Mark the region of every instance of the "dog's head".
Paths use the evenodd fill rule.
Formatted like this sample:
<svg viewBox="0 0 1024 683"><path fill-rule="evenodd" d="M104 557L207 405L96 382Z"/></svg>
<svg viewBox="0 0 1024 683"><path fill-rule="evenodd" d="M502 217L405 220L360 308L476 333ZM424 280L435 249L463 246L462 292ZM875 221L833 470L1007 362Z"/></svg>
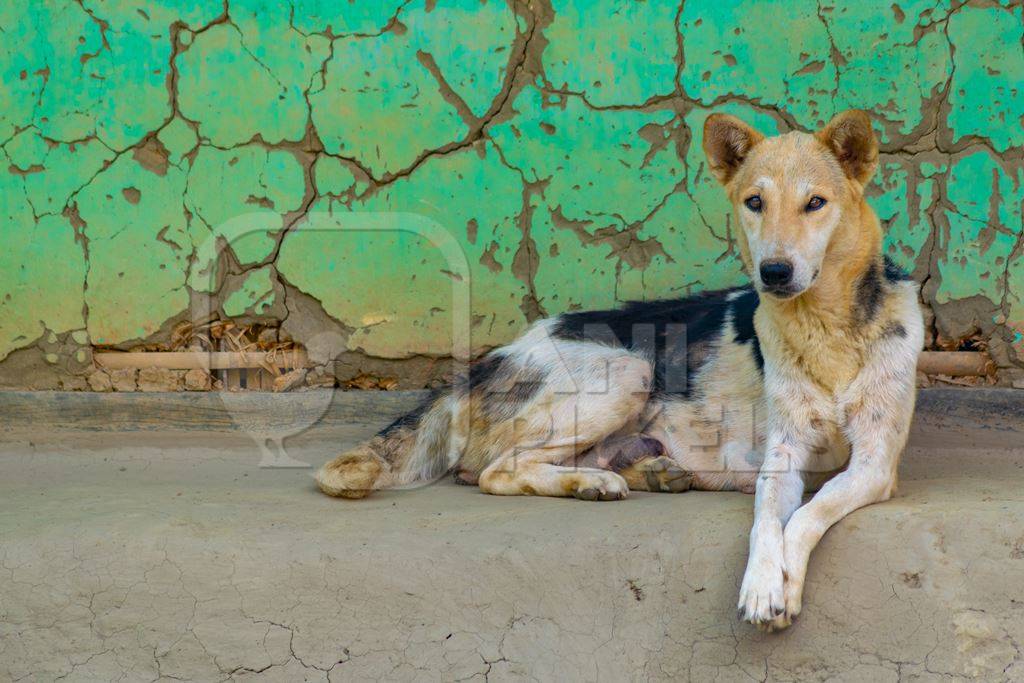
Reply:
<svg viewBox="0 0 1024 683"><path fill-rule="evenodd" d="M837 115L826 127L814 134L795 132L767 138L736 118L725 114L712 114L705 123L703 146L712 172L727 190L739 222L738 240L744 261L758 290L781 299L796 297L814 285L843 229L860 222L864 186L877 168L878 148L869 117L862 111L853 110Z"/></svg>

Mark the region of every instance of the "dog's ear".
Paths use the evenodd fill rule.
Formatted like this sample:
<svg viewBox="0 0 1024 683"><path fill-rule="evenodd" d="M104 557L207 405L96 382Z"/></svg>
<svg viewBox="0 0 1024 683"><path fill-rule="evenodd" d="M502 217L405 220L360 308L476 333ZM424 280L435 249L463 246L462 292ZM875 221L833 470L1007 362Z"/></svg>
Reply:
<svg viewBox="0 0 1024 683"><path fill-rule="evenodd" d="M730 115L717 113L710 116L705 120L703 138L703 148L709 163L710 170L723 185L729 182L754 146L764 139L763 135L738 119Z"/></svg>
<svg viewBox="0 0 1024 683"><path fill-rule="evenodd" d="M835 116L816 136L838 159L846 175L864 185L874 174L878 161L878 144L868 114L860 110L849 110Z"/></svg>

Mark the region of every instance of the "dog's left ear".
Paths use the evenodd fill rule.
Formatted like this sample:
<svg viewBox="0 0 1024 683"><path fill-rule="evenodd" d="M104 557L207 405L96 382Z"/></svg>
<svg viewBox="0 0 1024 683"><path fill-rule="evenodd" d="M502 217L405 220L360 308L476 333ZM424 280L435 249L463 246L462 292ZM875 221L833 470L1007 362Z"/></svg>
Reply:
<svg viewBox="0 0 1024 683"><path fill-rule="evenodd" d="M835 116L816 136L838 159L846 175L864 185L874 174L878 160L878 145L868 114L860 110L849 110Z"/></svg>

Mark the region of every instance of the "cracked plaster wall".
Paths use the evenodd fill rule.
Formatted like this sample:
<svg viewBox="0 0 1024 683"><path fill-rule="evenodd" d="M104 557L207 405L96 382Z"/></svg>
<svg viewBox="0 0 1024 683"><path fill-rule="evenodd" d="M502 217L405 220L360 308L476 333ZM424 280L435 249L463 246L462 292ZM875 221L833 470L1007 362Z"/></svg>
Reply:
<svg viewBox="0 0 1024 683"><path fill-rule="evenodd" d="M705 171L700 150L701 124L712 109L733 112L768 132L815 128L843 108L864 107L875 115L884 153L871 200L887 228L886 251L920 280L939 343L979 334L1003 367L1024 360L1024 21L1019 0L900 0L890 3L790 0L647 0L421 0L150 2L143 9L114 0L55 1L1 4L0 182L0 358L71 375L87 367L92 346L126 346L166 338L170 326L203 304L225 317L290 317L300 296L321 306L303 329L329 328L342 336L341 350L387 359L450 353L452 268L426 238L409 232L326 231L312 224L350 226L366 212L399 212L391 223L401 230L404 215L417 214L443 227L467 255L472 289L472 346L477 350L507 341L531 319L561 311L732 285L742 281L726 200Z"/></svg>

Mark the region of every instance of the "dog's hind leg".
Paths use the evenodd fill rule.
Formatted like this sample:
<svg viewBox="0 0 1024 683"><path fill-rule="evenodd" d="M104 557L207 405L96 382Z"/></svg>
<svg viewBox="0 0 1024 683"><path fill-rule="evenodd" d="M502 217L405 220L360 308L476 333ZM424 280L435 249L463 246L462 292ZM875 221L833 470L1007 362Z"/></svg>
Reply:
<svg viewBox="0 0 1024 683"><path fill-rule="evenodd" d="M370 439L341 454L324 465L315 476L319 488L328 495L345 498L361 498L379 489L410 484L421 481L431 481L442 475L454 464L456 440L451 433L452 415L456 402L449 394L431 398L414 411L400 418Z"/></svg>
<svg viewBox="0 0 1024 683"><path fill-rule="evenodd" d="M512 420L515 436L509 439L510 446L483 469L479 478L480 490L497 495L536 495L579 498L589 500L613 500L627 497L627 481L615 472L594 467L577 467L574 463L577 456L639 416L646 402L653 372L649 362L626 352L612 354L603 350L595 353L588 361L593 367L573 367L573 375L607 372L607 385L600 391L557 392L555 383L546 383L542 396ZM569 358L579 358L570 347L565 355Z"/></svg>
<svg viewBox="0 0 1024 683"><path fill-rule="evenodd" d="M586 500L618 500L627 497L628 485L621 476L608 470L552 464L564 459L572 450L556 449L529 449L497 460L481 473L479 483L482 491L496 495L535 495L557 497L574 497Z"/></svg>

